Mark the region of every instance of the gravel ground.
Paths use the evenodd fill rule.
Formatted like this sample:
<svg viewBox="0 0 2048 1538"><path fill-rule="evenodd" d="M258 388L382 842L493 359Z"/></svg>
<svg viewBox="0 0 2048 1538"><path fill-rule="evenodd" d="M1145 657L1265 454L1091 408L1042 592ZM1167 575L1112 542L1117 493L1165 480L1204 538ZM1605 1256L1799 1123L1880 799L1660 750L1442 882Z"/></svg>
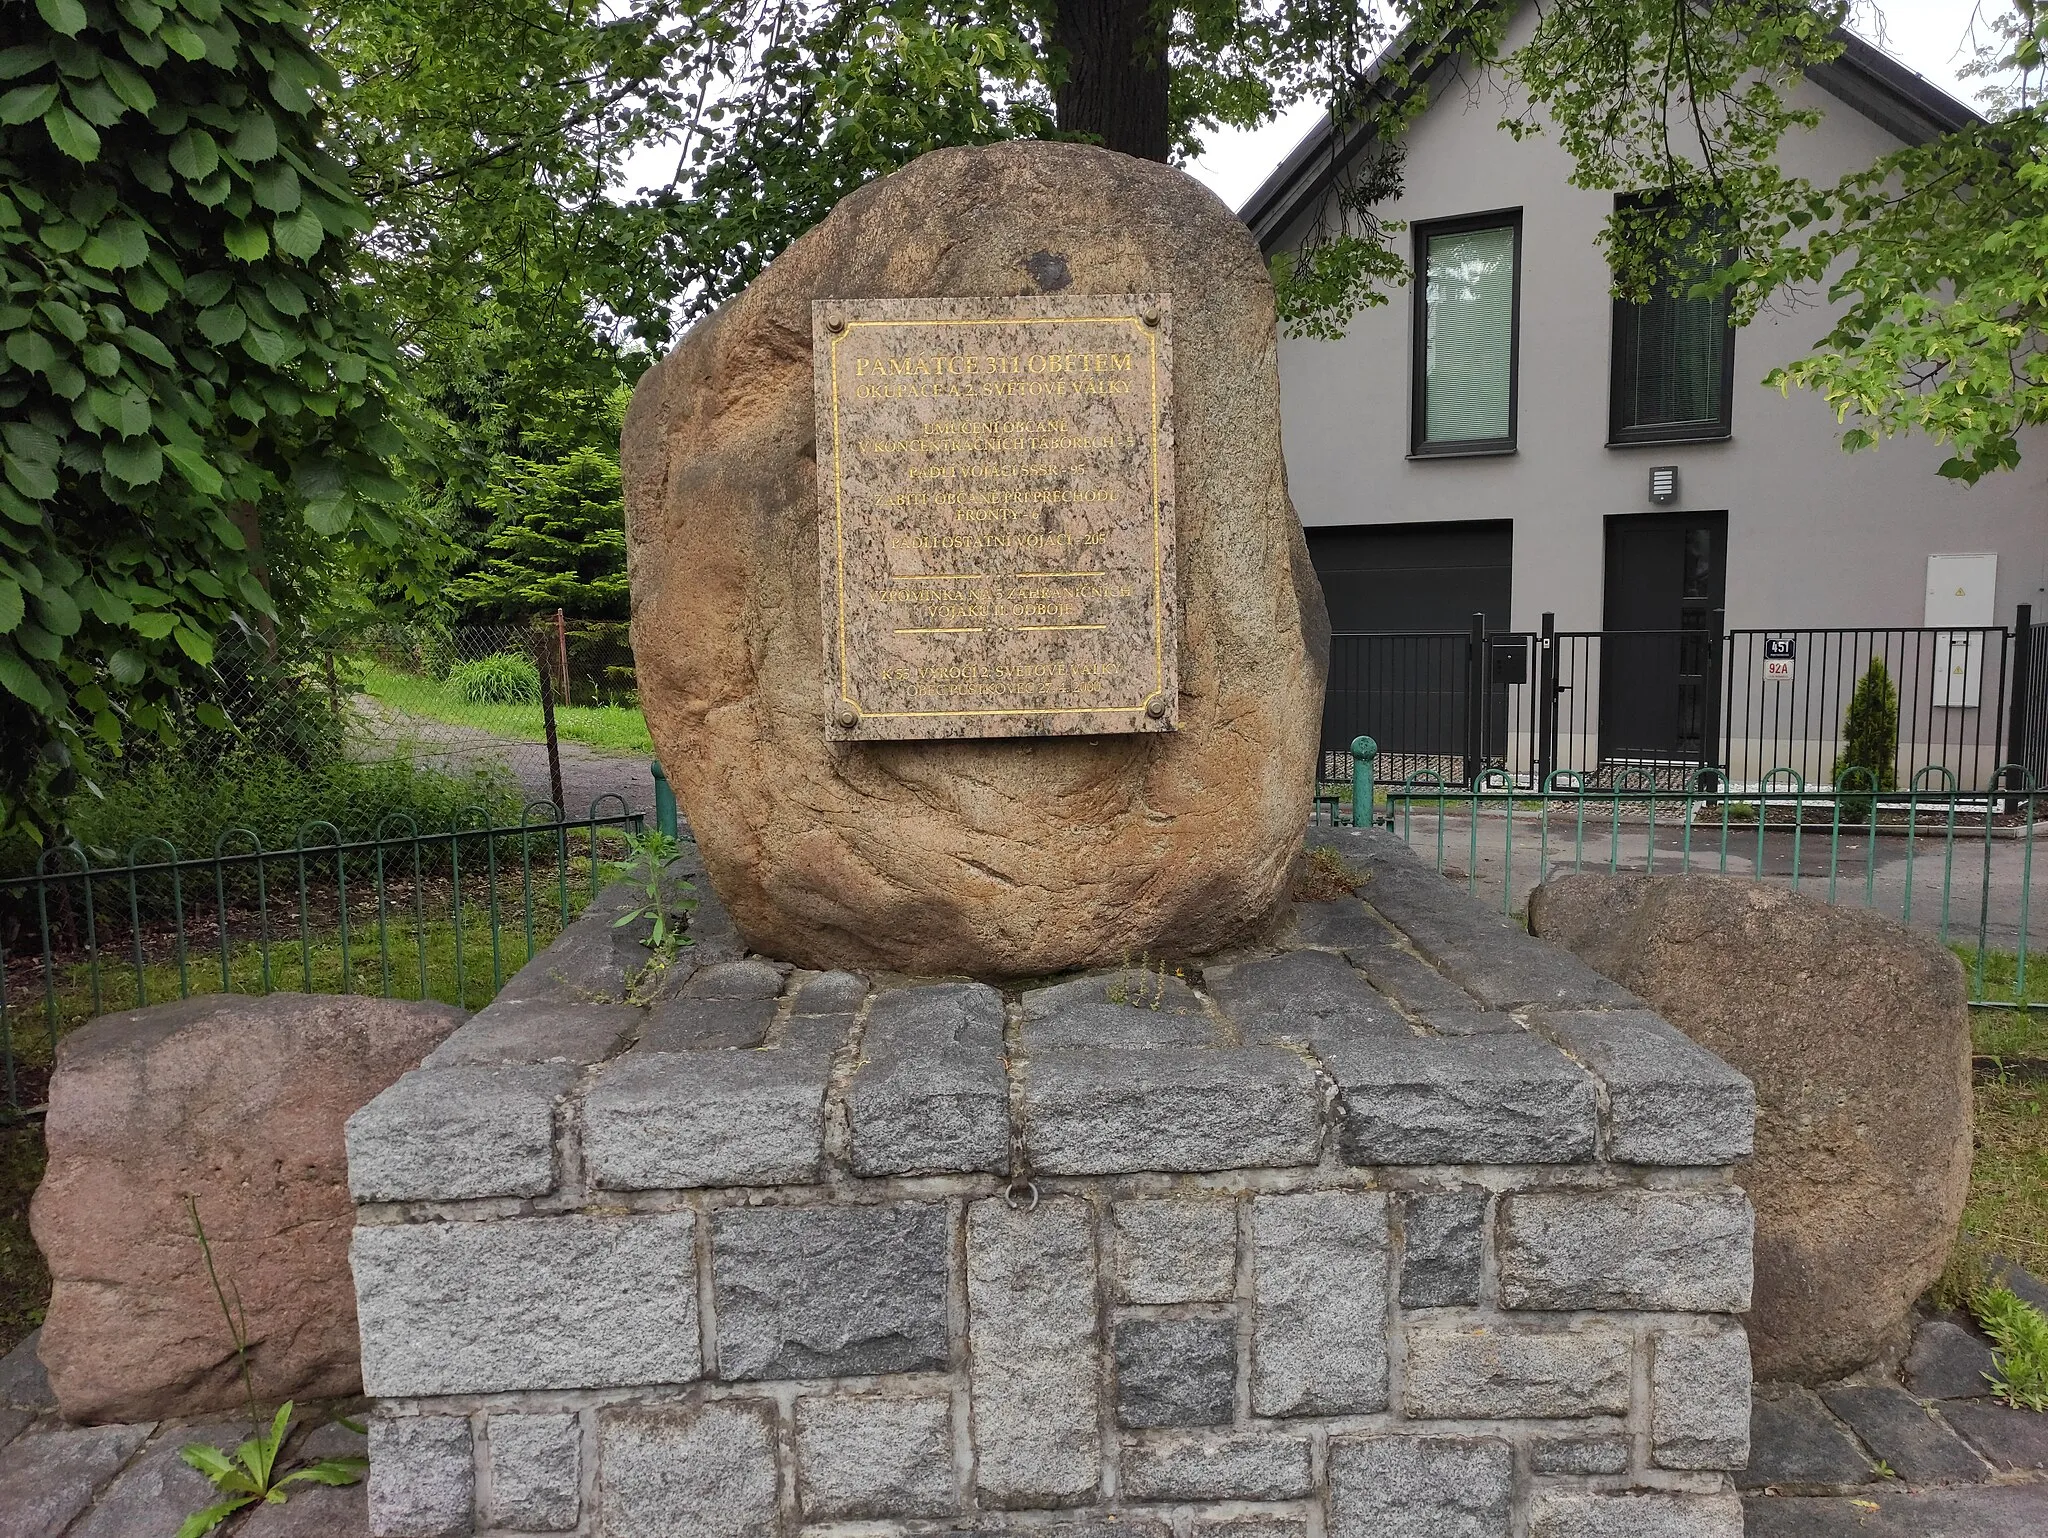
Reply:
<svg viewBox="0 0 2048 1538"><path fill-rule="evenodd" d="M360 698L374 741L404 739L412 744L416 761L457 772L492 765L504 767L515 777L529 802L553 800L547 750L543 741L499 736L480 729L403 716ZM653 813L653 783L648 759L643 755L606 752L565 740L559 745L565 809L572 818L587 815L596 799L610 794L624 798L628 810ZM608 803L601 811L615 814L618 805Z"/></svg>

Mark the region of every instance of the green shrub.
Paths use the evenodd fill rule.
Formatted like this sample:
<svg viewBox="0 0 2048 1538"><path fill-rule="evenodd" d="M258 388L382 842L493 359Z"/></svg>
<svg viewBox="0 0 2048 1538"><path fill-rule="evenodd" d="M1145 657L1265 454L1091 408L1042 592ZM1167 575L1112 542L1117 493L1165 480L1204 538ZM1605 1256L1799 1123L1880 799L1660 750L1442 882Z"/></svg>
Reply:
<svg viewBox="0 0 2048 1538"><path fill-rule="evenodd" d="M345 841L370 838L389 817L409 817L421 833L445 830L471 807L480 807L494 824L517 823L522 798L503 770L480 770L458 775L404 761L365 764L338 758L308 768L287 754L261 754L208 762L162 759L101 783L103 797L80 796L71 805L71 833L100 863L123 858L142 838L166 838L185 857L209 856L219 835L237 827L254 832L266 849L289 849L310 823L333 823ZM145 861L164 858L160 845L143 853ZM325 841L324 830L307 841Z"/></svg>
<svg viewBox="0 0 2048 1538"><path fill-rule="evenodd" d="M531 659L516 653L503 652L455 666L448 672L448 683L465 703L510 705L538 703L542 694L538 669Z"/></svg>
<svg viewBox="0 0 2048 1538"><path fill-rule="evenodd" d="M1888 792L1897 789L1896 768L1898 729L1898 696L1882 657L1873 657L1853 692L1844 721L1842 747L1830 775L1840 797L1843 820L1867 821L1875 812L1875 796L1853 792ZM1845 787L1845 777L1853 770L1862 771L1853 775L1853 784Z"/></svg>

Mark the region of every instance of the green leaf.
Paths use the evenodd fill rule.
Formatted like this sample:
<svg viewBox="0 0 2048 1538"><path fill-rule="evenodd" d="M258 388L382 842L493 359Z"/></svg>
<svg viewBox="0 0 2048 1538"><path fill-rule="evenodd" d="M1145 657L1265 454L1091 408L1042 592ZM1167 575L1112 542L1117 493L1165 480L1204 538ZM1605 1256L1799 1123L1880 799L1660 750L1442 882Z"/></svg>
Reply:
<svg viewBox="0 0 2048 1538"><path fill-rule="evenodd" d="M160 310L169 298L169 289L152 274L144 272L131 275L124 284L124 291L131 304L143 314L154 314Z"/></svg>
<svg viewBox="0 0 2048 1538"><path fill-rule="evenodd" d="M122 335L122 342L127 350L146 359L161 368L171 368L174 363L171 353L161 340L151 333L137 328L131 328Z"/></svg>
<svg viewBox="0 0 2048 1538"><path fill-rule="evenodd" d="M256 1497L244 1493L189 1515L177 1530L173 1538L202 1538L216 1529L231 1515L256 1502Z"/></svg>
<svg viewBox="0 0 2048 1538"><path fill-rule="evenodd" d="M231 143L231 151L238 159L250 164L269 160L277 154L278 142L275 122L269 113L259 107L244 116Z"/></svg>
<svg viewBox="0 0 2048 1538"><path fill-rule="evenodd" d="M55 349L49 340L36 331L17 330L9 334L6 345L7 355L15 364L32 373L47 373L56 358Z"/></svg>
<svg viewBox="0 0 2048 1538"><path fill-rule="evenodd" d="M319 249L325 237L325 231L317 215L307 208L282 217L275 222L273 236L277 249L283 254L302 260L310 259Z"/></svg>
<svg viewBox="0 0 2048 1538"><path fill-rule="evenodd" d="M251 327L242 338L242 346L249 355L267 367L275 368L294 353L294 345L288 338L266 328Z"/></svg>
<svg viewBox="0 0 2048 1538"><path fill-rule="evenodd" d="M221 302L234 288L234 275L225 269L214 269L190 277L184 287L184 295L193 304L202 308L211 307Z"/></svg>
<svg viewBox="0 0 2048 1538"><path fill-rule="evenodd" d="M214 654L213 641L205 633L181 624L174 632L174 638L180 649L193 661L203 666L212 664ZM250 1444L244 1442L245 1449Z"/></svg>
<svg viewBox="0 0 2048 1538"><path fill-rule="evenodd" d="M212 175L219 164L218 144L204 128L185 129L173 143L168 156L171 168L189 180L198 181Z"/></svg>
<svg viewBox="0 0 2048 1538"><path fill-rule="evenodd" d="M93 238L105 243L114 252L115 260L113 264L125 269L143 266L147 262L149 254L148 232L141 223L127 219L114 219L102 224Z"/></svg>
<svg viewBox="0 0 2048 1538"><path fill-rule="evenodd" d="M32 621L27 621L17 628L14 636L16 644L22 652L35 659L48 662L57 662L63 653L63 641Z"/></svg>
<svg viewBox="0 0 2048 1538"><path fill-rule="evenodd" d="M28 462L10 453L5 462L5 478L21 495L35 501L48 501L56 495L58 484L54 470L47 466Z"/></svg>
<svg viewBox="0 0 2048 1538"><path fill-rule="evenodd" d="M313 103L311 95L303 86L274 71L269 78L270 93L280 106L295 114L303 114L311 109Z"/></svg>
<svg viewBox="0 0 2048 1538"><path fill-rule="evenodd" d="M140 653L128 648L117 649L107 660L108 673L120 684L130 687L140 683L147 674L146 663Z"/></svg>
<svg viewBox="0 0 2048 1538"><path fill-rule="evenodd" d="M368 1471L368 1460L359 1455L324 1460L286 1475L277 1483L281 1486L299 1481L310 1481L328 1486L350 1486L360 1482Z"/></svg>
<svg viewBox="0 0 2048 1538"><path fill-rule="evenodd" d="M88 82L66 85L66 96L74 110L88 122L100 127L110 126L118 122L128 109L101 81L93 80Z"/></svg>
<svg viewBox="0 0 2048 1538"><path fill-rule="evenodd" d="M57 100L58 86L54 82L20 87L0 95L0 124L14 125L30 121L43 115Z"/></svg>
<svg viewBox="0 0 2048 1538"><path fill-rule="evenodd" d="M0 644L0 686L38 712L48 714L54 709L54 702L40 677L13 648Z"/></svg>
<svg viewBox="0 0 2048 1538"><path fill-rule="evenodd" d="M26 500L18 494L12 486L0 480L0 512L16 523L37 527L43 523L43 513L35 504Z"/></svg>
<svg viewBox="0 0 2048 1538"><path fill-rule="evenodd" d="M295 318L307 314L308 306L305 296L290 279L282 275L274 275L265 280L264 294L272 306L283 315ZM273 239L283 249L282 242L274 231Z"/></svg>
<svg viewBox="0 0 2048 1538"><path fill-rule="evenodd" d="M80 352L80 358L87 369L102 376L111 376L117 373L120 367L120 351L114 344L105 342L87 344Z"/></svg>
<svg viewBox="0 0 2048 1538"><path fill-rule="evenodd" d="M287 163L280 161L275 164L261 167L251 175L251 194L257 206L274 212L285 213L298 207L302 198L297 172Z"/></svg>
<svg viewBox="0 0 2048 1538"><path fill-rule="evenodd" d="M102 414L102 420L111 422L124 437L134 437L147 432L151 426L152 414L149 399L139 390L132 389L120 398L117 414L111 419Z"/></svg>
<svg viewBox="0 0 2048 1538"><path fill-rule="evenodd" d="M160 640L170 635L177 625L176 617L170 613L152 612L138 612L128 627L138 634L149 640Z"/></svg>
<svg viewBox="0 0 2048 1538"><path fill-rule="evenodd" d="M154 32L161 22L163 10L151 0L119 0L119 8L123 16L141 33L146 36Z"/></svg>
<svg viewBox="0 0 2048 1538"><path fill-rule="evenodd" d="M59 637L66 637L76 634L81 625L81 614L74 600L61 588L51 585L34 598L38 619L45 629Z"/></svg>
<svg viewBox="0 0 2048 1538"><path fill-rule="evenodd" d="M80 0L36 0L37 10L52 29L68 37L75 37L87 24L87 15Z"/></svg>
<svg viewBox="0 0 2048 1538"><path fill-rule="evenodd" d="M109 55L102 55L100 63L102 75L110 89L129 107L139 112L148 113L156 107L157 99L153 89L141 75L124 63Z"/></svg>
<svg viewBox="0 0 2048 1538"><path fill-rule="evenodd" d="M117 478L130 485L144 485L156 483L162 476L164 455L162 449L153 439L147 437L102 445L102 453L107 470Z"/></svg>
<svg viewBox="0 0 2048 1538"><path fill-rule="evenodd" d="M38 306L39 310L66 339L74 343L82 341L87 333L87 321L76 309L58 299L44 299Z"/></svg>
<svg viewBox="0 0 2048 1538"><path fill-rule="evenodd" d="M99 135L95 129L67 107L61 104L50 107L41 120L53 143L65 155L82 163L90 163L97 158L100 146Z"/></svg>
<svg viewBox="0 0 2048 1538"><path fill-rule="evenodd" d="M224 244L231 254L246 262L254 262L262 259L269 252L269 236L262 226L253 222L243 222L229 226L224 235Z"/></svg>
<svg viewBox="0 0 2048 1538"><path fill-rule="evenodd" d="M54 466L58 463L61 452L61 444L56 434L29 421L7 421L0 430L9 451L34 464Z"/></svg>
<svg viewBox="0 0 2048 1538"><path fill-rule="evenodd" d="M206 43L193 29L182 22L174 20L163 25L157 35L165 45L190 63L205 57Z"/></svg>
<svg viewBox="0 0 2048 1538"><path fill-rule="evenodd" d="M352 504L348 498L341 496L330 496L310 500L305 507L303 516L308 526L321 535L332 537L344 532L351 522Z"/></svg>
<svg viewBox="0 0 2048 1538"><path fill-rule="evenodd" d="M47 43L40 41L14 46L0 51L0 80L14 79L40 68L51 61L51 53Z"/></svg>
<svg viewBox="0 0 2048 1538"><path fill-rule="evenodd" d="M199 330L215 345L224 345L240 337L247 327L247 315L240 305L229 303L202 311L197 320Z"/></svg>
<svg viewBox="0 0 2048 1538"><path fill-rule="evenodd" d="M162 452L192 488L206 496L218 495L224 487L223 479L203 455L193 449L177 445L165 445Z"/></svg>
<svg viewBox="0 0 2048 1538"><path fill-rule="evenodd" d="M12 631L23 619L25 611L24 601L19 583L8 577L0 577L0 634Z"/></svg>

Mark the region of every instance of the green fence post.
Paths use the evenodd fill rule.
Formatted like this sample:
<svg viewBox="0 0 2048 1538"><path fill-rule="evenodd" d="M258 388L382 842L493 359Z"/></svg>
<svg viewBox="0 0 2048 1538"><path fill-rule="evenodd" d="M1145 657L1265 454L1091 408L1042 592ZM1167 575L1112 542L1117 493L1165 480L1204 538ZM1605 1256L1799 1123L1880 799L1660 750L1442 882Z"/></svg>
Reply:
<svg viewBox="0 0 2048 1538"><path fill-rule="evenodd" d="M1353 826L1371 826L1373 822L1374 765L1378 750L1376 742L1370 736L1358 736L1351 744L1353 763L1352 785L1353 791ZM1359 813L1363 807L1363 821Z"/></svg>
<svg viewBox="0 0 2048 1538"><path fill-rule="evenodd" d="M655 818L658 831L672 837L678 836L678 814L676 798L668 779L659 761L650 764L654 784L655 800Z"/></svg>

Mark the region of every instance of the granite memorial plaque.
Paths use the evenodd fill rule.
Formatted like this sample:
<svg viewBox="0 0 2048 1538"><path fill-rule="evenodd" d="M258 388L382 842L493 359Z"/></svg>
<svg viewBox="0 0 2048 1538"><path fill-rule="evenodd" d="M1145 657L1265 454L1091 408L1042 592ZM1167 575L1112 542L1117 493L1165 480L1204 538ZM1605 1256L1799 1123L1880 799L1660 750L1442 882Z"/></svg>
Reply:
<svg viewBox="0 0 2048 1538"><path fill-rule="evenodd" d="M1177 711L1170 306L1166 295L816 301L813 314L820 532L820 580L827 735L838 740L1028 736L1173 730Z"/></svg>

